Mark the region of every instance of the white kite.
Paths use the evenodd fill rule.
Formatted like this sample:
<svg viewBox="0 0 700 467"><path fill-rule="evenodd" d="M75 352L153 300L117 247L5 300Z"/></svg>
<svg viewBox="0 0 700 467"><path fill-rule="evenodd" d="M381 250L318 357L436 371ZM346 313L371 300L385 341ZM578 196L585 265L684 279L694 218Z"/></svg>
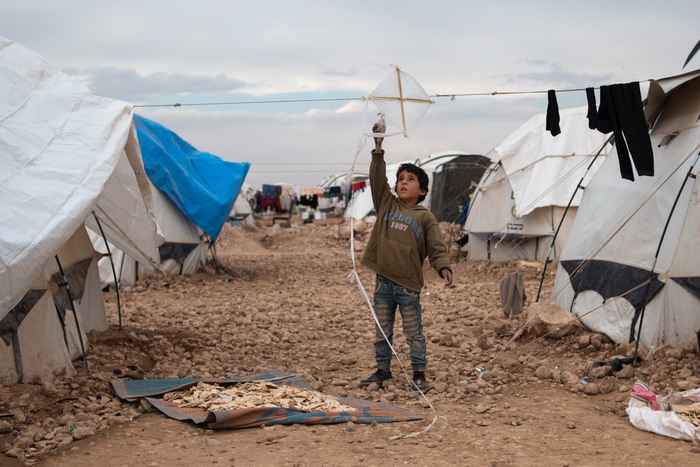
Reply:
<svg viewBox="0 0 700 467"><path fill-rule="evenodd" d="M413 129L423 116L433 102L419 83L411 76L395 67L395 71L384 79L367 98L375 104L386 118L388 127L382 133L373 133L369 136L391 136L400 133L407 137L408 131Z"/></svg>

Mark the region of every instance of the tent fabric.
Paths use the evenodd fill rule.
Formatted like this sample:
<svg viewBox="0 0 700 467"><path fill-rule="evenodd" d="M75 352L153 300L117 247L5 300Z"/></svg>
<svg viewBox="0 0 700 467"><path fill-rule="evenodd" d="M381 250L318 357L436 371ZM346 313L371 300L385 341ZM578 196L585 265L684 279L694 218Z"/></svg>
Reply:
<svg viewBox="0 0 700 467"><path fill-rule="evenodd" d="M121 399L132 401L143 398L170 417L179 420L189 420L197 424L205 425L210 429L231 428L244 428L267 425L314 424L330 424L350 422L368 424L373 422L384 423L419 420L422 418L409 412L384 403L369 401L346 397L336 397L340 403L353 407L353 411L336 413L318 412L307 412L277 407L261 407L245 409L208 412L200 408L182 408L159 397L168 392L186 389L200 382L214 383L223 385L239 382L268 380L279 386L284 385L313 390L309 384L301 377L284 373L278 370L273 370L238 378L192 378L116 381L110 382L110 387L114 394Z"/></svg>
<svg viewBox="0 0 700 467"><path fill-rule="evenodd" d="M114 284L115 280L114 273L121 287L133 286L139 279L155 274L159 271L172 274L191 274L197 272L202 265L206 263L206 248L202 231L187 218L166 195L148 180L148 184L151 195L151 207L155 220L160 239L166 241L158 247L159 258L156 268L152 263L146 262L138 256L133 255L131 251L124 252L119 245L115 246L110 240L109 249L112 258L106 257L101 259L99 263L101 281L104 287ZM171 257L169 253L173 244L189 245L187 254L178 258ZM93 233L91 237L96 250L106 255L107 248L101 235ZM137 211L133 216L146 215L143 211L140 215ZM166 258L160 255L161 250L166 253ZM111 270L113 261L115 271Z"/></svg>
<svg viewBox="0 0 700 467"><path fill-rule="evenodd" d="M606 158L610 146L605 144L608 137L588 128L586 106L560 110L562 132L555 138L545 129L546 114L542 113L532 117L487 154L493 162L482 178L472 200L464 228L469 240L466 246L469 258L475 260L503 261L520 259L544 262L551 247L553 255L549 259L555 259L561 251L580 202L582 190L576 190L580 181L584 187ZM554 245L551 240L561 221L562 225ZM600 155L591 163L600 151Z"/></svg>
<svg viewBox="0 0 700 467"><path fill-rule="evenodd" d="M236 197L247 174L250 164L227 162L209 153L199 151L172 131L153 121L138 115L133 115L146 171L151 181L170 198L187 217L211 237L215 241L228 217Z"/></svg>
<svg viewBox="0 0 700 467"><path fill-rule="evenodd" d="M0 38L0 86L3 90L0 100L0 167L0 198L3 208L0 212L0 318L4 317L21 299L41 273L45 263L85 220L90 214L113 171L128 139L131 123L130 104L97 96L34 53L8 39Z"/></svg>
<svg viewBox="0 0 700 467"><path fill-rule="evenodd" d="M664 284L658 278L658 274L642 269L631 266L609 261L592 260L587 262L571 260L563 260L559 263L567 272L571 280L571 284L574 290L579 292L587 290L592 290L599 294L604 301L615 297L624 296L637 312L651 300ZM637 287L650 279L648 286Z"/></svg>
<svg viewBox="0 0 700 467"><path fill-rule="evenodd" d="M696 333L700 328L700 300L689 285L700 283L700 245L697 241L700 224L699 185L695 177L700 170L700 164L695 164L690 178L689 173L700 150L700 124L696 121L700 110L700 73L691 73L652 82L649 89L664 90L654 103L656 116L650 135L654 152L655 176L641 177L633 182L620 179L617 157L609 157L587 186L569 238L561 255L552 300L580 316L587 315L587 320L581 319L590 329L608 334L616 342L627 341L632 335L644 346L675 345L698 342ZM603 287L617 291L639 286L651 276L663 284L645 306L641 334L637 314L640 304L628 298L611 300L601 293L595 284L576 279L582 274L607 277L612 283ZM580 264L575 273L567 264ZM587 268L596 268L598 272L586 274ZM635 275L627 273L636 269L640 272Z"/></svg>
<svg viewBox="0 0 700 467"><path fill-rule="evenodd" d="M457 222L460 214L460 205L464 202L468 202L475 188L475 184L480 180L484 172L490 166L490 160L487 156L472 154L461 154L457 155L453 152L432 155L426 160L421 160L420 167L427 171L431 179L428 194L429 202L428 207L439 222Z"/></svg>
<svg viewBox="0 0 700 467"><path fill-rule="evenodd" d="M488 154L492 160L500 162L511 184L515 201L515 216L521 217L540 207L551 206L566 206L583 171L590 161L603 146L608 137L587 127L587 106L560 110L562 133L555 138L545 130L546 113L535 115L497 146ZM578 206L581 196L579 192L571 205ZM599 158L596 169L602 164L603 158Z"/></svg>
<svg viewBox="0 0 700 467"><path fill-rule="evenodd" d="M160 261L157 248L164 240L164 235L156 224L156 214L154 205L157 200L158 191L149 181L144 168L135 128L132 122L127 142L113 173L99 197L94 212L99 220L99 226L94 216L90 215L85 221L87 228L101 236L103 231L113 244L149 268L156 268Z"/></svg>

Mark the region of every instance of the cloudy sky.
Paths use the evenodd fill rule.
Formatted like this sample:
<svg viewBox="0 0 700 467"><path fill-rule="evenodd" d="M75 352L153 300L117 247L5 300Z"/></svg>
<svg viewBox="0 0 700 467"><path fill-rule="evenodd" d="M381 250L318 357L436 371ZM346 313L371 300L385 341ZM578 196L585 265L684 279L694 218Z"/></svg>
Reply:
<svg viewBox="0 0 700 467"><path fill-rule="evenodd" d="M392 72L394 64L413 77L430 96L576 89L680 74L687 55L700 38L700 3L696 0L537 1L405 0L281 0L253 1L219 0L182 1L176 0L0 0L0 34L33 50L99 94L133 103L136 112L171 128L196 147L230 161L246 161L252 164L247 182L257 188L263 183L287 182L305 186L317 185L325 176L349 170L365 130L376 119L377 108L362 99ZM532 115L546 111L546 94L536 92L506 95L438 97L408 137L396 136L385 141L389 163L449 150L485 154ZM557 93L560 108L586 104L584 91ZM369 159L369 143L359 155L358 169L366 170ZM700 68L700 57L694 58L684 71ZM269 101L304 101L292 103L273 103ZM183 105L233 103L224 105Z"/></svg>

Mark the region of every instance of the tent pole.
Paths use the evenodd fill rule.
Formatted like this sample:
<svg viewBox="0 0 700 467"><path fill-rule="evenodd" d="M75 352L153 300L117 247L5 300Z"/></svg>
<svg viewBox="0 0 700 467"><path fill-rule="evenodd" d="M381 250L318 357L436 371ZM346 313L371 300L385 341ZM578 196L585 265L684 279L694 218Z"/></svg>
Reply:
<svg viewBox="0 0 700 467"><path fill-rule="evenodd" d="M57 284L66 290L66 291L75 321L80 345L82 354L84 360L87 373L90 375L90 371L83 340L78 317L73 300L72 294L70 290L70 286L66 275L65 274L60 261L58 255L55 255L55 259L57 263L62 279L62 283Z"/></svg>
<svg viewBox="0 0 700 467"><path fill-rule="evenodd" d="M630 333L630 342L635 339L635 323L639 317L639 328L636 334L636 342L633 360L636 361L638 353L639 343L641 335L642 327L647 301L649 298L649 291L655 268L666 233L678 202L687 182L689 178L696 179L697 176L692 172L697 162L700 157L700 153L698 153L692 163L677 194L668 216L656 250L652 266L649 272L649 276L645 288L645 297L640 312L633 317Z"/></svg>
<svg viewBox="0 0 700 467"><path fill-rule="evenodd" d="M538 302L540 298L542 288L548 265L551 261L551 256L554 249L556 240L568 212L579 189L585 189L582 185L583 181L593 165L606 146L611 143L613 136L612 134L600 148L587 168L576 187L567 205L556 229L550 246L547 255L544 265L539 284L537 296L535 302Z"/></svg>
<svg viewBox="0 0 700 467"><path fill-rule="evenodd" d="M119 330L122 330L122 313L120 301L120 291L119 282L117 278L116 271L109 245L103 229L99 220L94 211L93 210L93 215L96 221L97 225L104 240L106 245L107 253L106 255L109 259L113 276L115 283L116 296L118 316L118 322Z"/></svg>
<svg viewBox="0 0 700 467"><path fill-rule="evenodd" d="M216 274L220 276L220 272L219 268L216 254L215 243L210 241L208 241L208 250L210 250L212 254L212 259L215 269ZM208 239L211 240L211 238Z"/></svg>

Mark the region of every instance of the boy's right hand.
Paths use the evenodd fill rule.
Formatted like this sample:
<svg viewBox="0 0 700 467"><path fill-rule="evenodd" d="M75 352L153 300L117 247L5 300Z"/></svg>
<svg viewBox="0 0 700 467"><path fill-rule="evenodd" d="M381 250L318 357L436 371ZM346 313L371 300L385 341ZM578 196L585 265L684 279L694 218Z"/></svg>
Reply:
<svg viewBox="0 0 700 467"><path fill-rule="evenodd" d="M445 282L445 286L448 287L452 285L453 279L453 275L451 270L447 269L443 269L440 274L440 275Z"/></svg>

